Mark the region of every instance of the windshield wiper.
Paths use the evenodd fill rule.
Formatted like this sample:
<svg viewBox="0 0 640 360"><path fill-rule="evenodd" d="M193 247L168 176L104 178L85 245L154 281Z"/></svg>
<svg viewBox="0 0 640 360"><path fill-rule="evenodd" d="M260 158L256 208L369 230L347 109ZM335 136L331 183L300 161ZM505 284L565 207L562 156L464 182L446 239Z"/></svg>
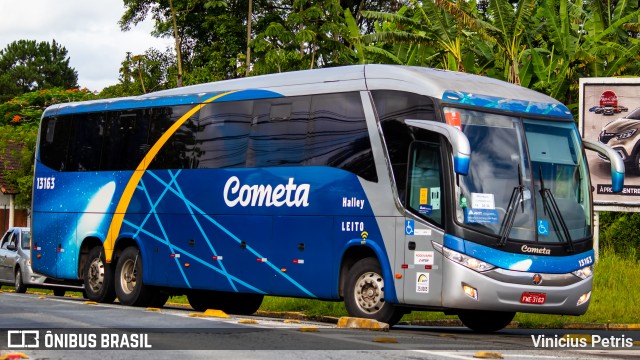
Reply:
<svg viewBox="0 0 640 360"><path fill-rule="evenodd" d="M515 187L512 192L507 208L506 213L499 232L500 238L498 241L497 246L505 246L508 240L508 237L513 225L516 215L516 210L520 201L522 209L523 214L524 212L524 190L525 188L522 181L522 173L521 166L522 165L518 164L518 177L519 185Z"/></svg>
<svg viewBox="0 0 640 360"><path fill-rule="evenodd" d="M540 188L540 192L544 209L544 214L549 216L552 226L558 237L568 245L567 252L574 252L574 245L569 232L568 228L556 202L553 194L550 189L545 188L541 168L539 168Z"/></svg>

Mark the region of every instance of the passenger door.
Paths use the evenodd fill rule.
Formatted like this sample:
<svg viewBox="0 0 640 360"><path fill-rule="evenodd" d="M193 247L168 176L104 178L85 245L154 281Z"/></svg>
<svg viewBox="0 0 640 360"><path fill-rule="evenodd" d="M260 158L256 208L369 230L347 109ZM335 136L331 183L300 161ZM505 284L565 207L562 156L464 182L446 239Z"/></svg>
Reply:
<svg viewBox="0 0 640 360"><path fill-rule="evenodd" d="M404 229L405 240L404 245L404 301L408 304L436 306L441 305L442 269L442 255L433 249L432 241L442 243L443 203L441 202L443 186L442 175L442 161L439 143L415 142L410 147L409 155L406 207L409 212L405 218Z"/></svg>

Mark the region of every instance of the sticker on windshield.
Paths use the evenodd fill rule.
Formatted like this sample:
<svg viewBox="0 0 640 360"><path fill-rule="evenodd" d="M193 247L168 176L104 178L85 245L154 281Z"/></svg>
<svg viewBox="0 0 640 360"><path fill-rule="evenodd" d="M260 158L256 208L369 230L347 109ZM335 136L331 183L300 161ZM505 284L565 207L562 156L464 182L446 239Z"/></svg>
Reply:
<svg viewBox="0 0 640 360"><path fill-rule="evenodd" d="M433 209L435 210L439 210L440 208L440 187L432 187L430 191L431 202L430 203Z"/></svg>
<svg viewBox="0 0 640 360"><path fill-rule="evenodd" d="M538 220L537 224L538 234L544 236L548 236L549 234L549 222L546 220Z"/></svg>
<svg viewBox="0 0 640 360"><path fill-rule="evenodd" d="M473 209L495 209L495 205L494 194L484 193L471 193L471 205Z"/></svg>
<svg viewBox="0 0 640 360"><path fill-rule="evenodd" d="M499 220L498 211L494 209L486 209L467 208L465 211L465 223L486 224L498 224Z"/></svg>
<svg viewBox="0 0 640 360"><path fill-rule="evenodd" d="M419 213L425 215L431 215L433 211L433 207L430 205L419 205Z"/></svg>
<svg viewBox="0 0 640 360"><path fill-rule="evenodd" d="M419 194L420 201L420 205L424 205L428 204L428 188L420 188L420 196Z"/></svg>

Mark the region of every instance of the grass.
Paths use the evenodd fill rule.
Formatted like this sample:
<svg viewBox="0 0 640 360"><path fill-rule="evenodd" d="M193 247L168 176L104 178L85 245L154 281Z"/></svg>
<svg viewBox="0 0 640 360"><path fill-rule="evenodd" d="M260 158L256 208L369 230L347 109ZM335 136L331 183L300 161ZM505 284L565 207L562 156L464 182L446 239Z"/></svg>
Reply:
<svg viewBox="0 0 640 360"><path fill-rule="evenodd" d="M551 328L559 328L565 323L599 323L603 324L614 323L640 323L640 309L637 305L637 299L640 299L640 264L631 256L627 257L605 252L598 261L595 268L594 284L590 306L586 314L579 316L532 314L518 313L514 320L520 323L520 327ZM266 296L260 309L264 311L289 312L300 312L307 316L327 316L338 317L347 315L344 304L340 302ZM449 316L439 312L415 311L404 316L402 321L425 320L457 319L457 316ZM185 296L177 296L170 299L171 303L189 304ZM36 292L51 293L46 290L32 290Z"/></svg>

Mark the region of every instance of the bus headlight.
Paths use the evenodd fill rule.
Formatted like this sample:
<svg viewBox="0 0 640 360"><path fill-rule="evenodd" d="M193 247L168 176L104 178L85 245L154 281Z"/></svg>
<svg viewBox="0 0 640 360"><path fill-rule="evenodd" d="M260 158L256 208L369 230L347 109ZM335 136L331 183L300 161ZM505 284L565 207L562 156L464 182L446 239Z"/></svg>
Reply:
<svg viewBox="0 0 640 360"><path fill-rule="evenodd" d="M575 276L582 278L580 279L585 279L593 275L593 266L591 265L572 272Z"/></svg>
<svg viewBox="0 0 640 360"><path fill-rule="evenodd" d="M471 269L480 272L488 271L496 267L492 265L472 257L468 256L447 248L443 246L443 255L447 258L453 261Z"/></svg>

